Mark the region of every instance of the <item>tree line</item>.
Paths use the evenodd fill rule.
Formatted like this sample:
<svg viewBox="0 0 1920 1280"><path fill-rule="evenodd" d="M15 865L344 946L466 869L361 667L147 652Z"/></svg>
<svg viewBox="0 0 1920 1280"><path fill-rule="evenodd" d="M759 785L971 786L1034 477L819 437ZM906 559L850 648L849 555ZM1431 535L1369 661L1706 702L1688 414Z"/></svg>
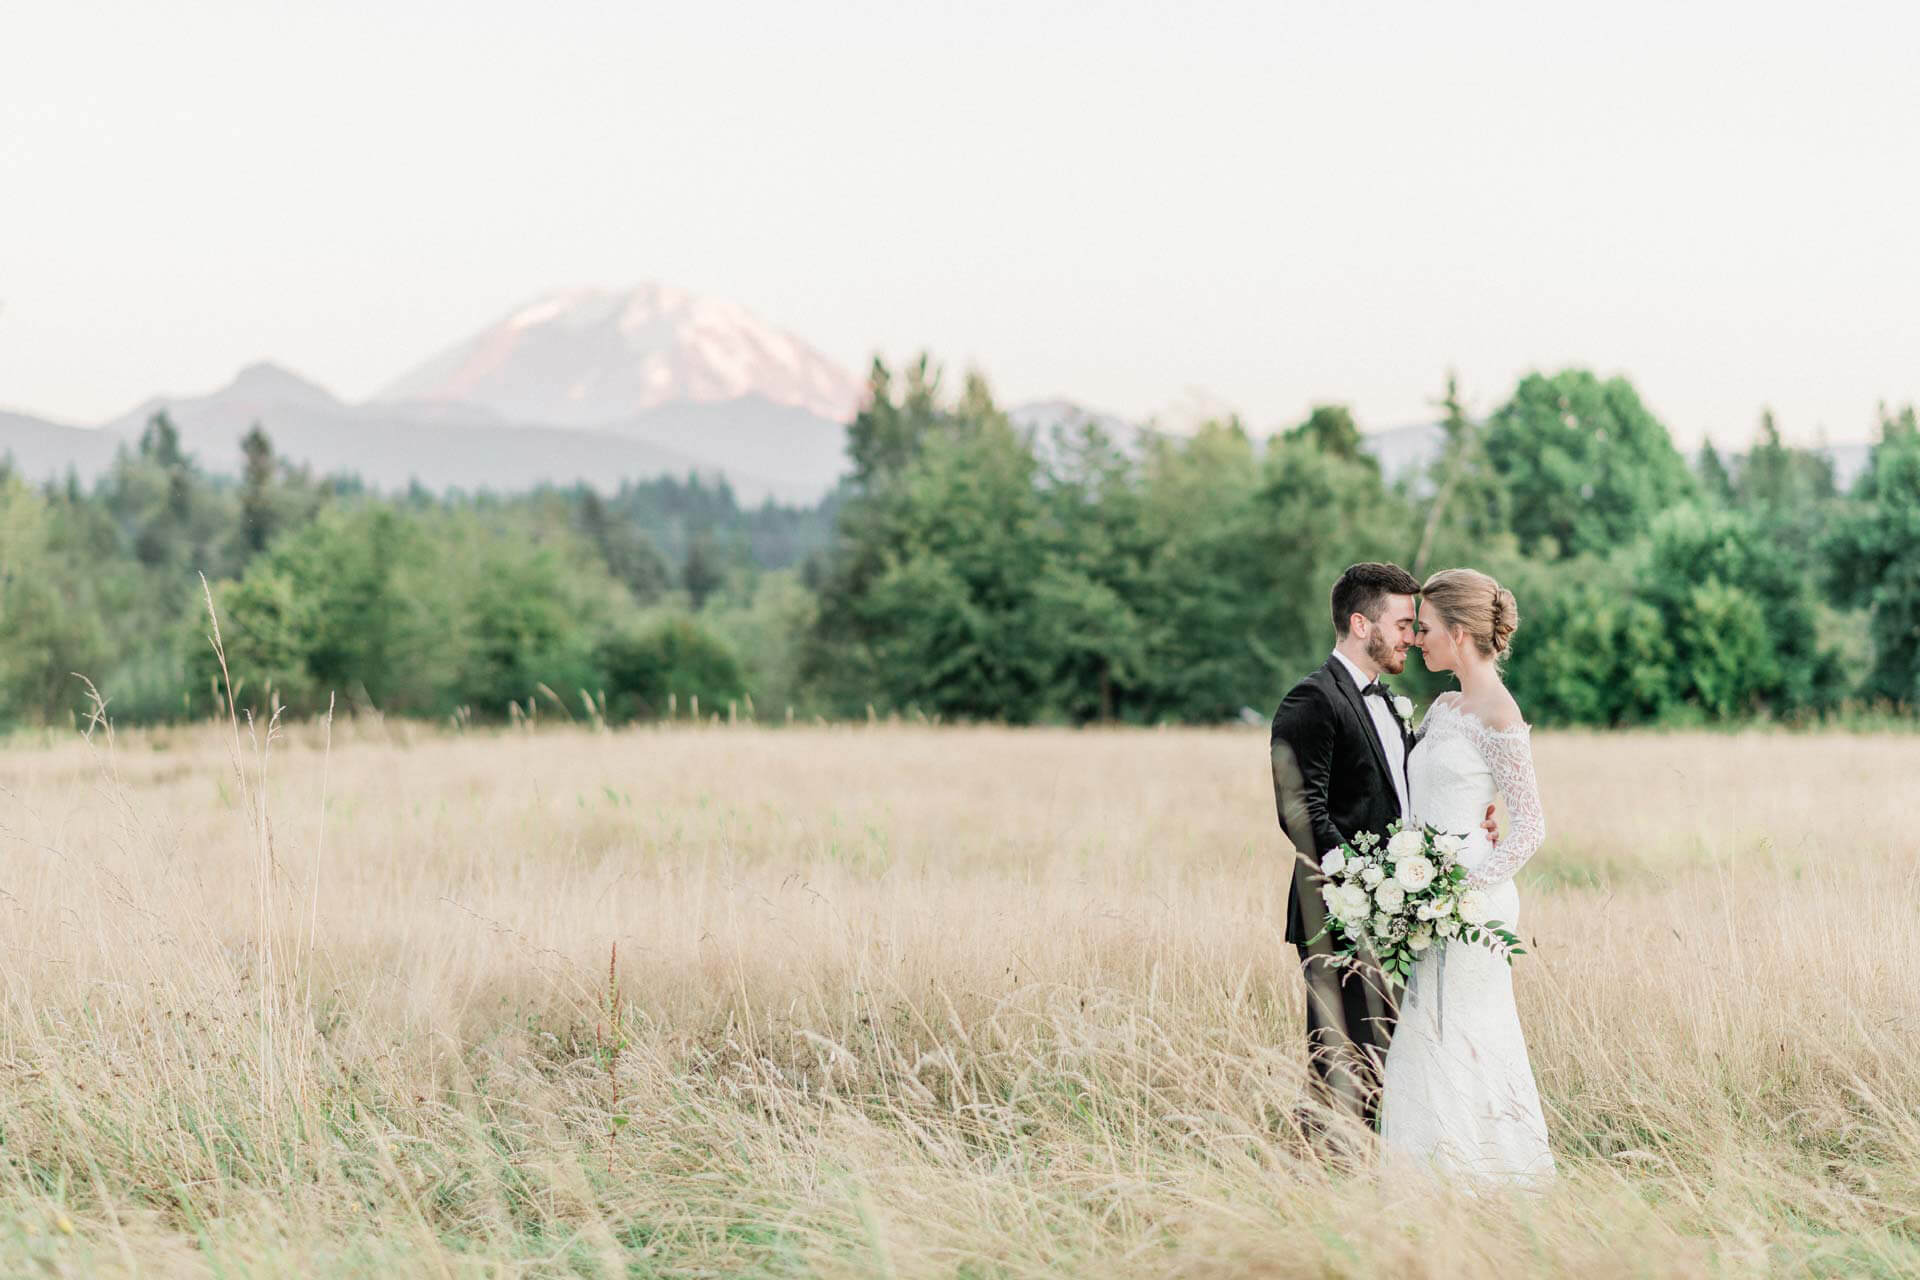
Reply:
<svg viewBox="0 0 1920 1280"><path fill-rule="evenodd" d="M1441 455L1420 475L1384 477L1347 409L1329 404L1263 439L1232 418L1184 435L1116 439L1092 423L1037 435L1016 429L977 374L952 389L925 356L897 371L876 360L865 405L848 428L851 476L817 506L740 505L726 485L693 477L502 495L373 494L352 477L316 477L274 455L267 423L245 438L239 479L212 475L186 454L164 413L92 486L0 475L0 722L32 725L85 714L90 679L118 721L153 722L213 715L227 694L254 713L314 714L332 703L410 716L497 720L521 714L628 720L715 713L849 717L889 713L1014 722L1213 722L1261 713L1330 647L1326 587L1350 561L1392 558L1420 572L1462 563L1489 570L1517 593L1523 618L1508 664L1513 689L1536 723L1605 725L1817 720L1862 707L1903 715L1920 705L1920 431L1912 408L1886 412L1865 473L1843 493L1825 455L1788 445L1767 413L1744 454L1683 456L1628 382L1576 369L1528 375L1496 410L1477 420L1446 387ZM1441 687L1414 663L1401 683L1418 695ZM225 654L224 673L209 639L209 595Z"/></svg>

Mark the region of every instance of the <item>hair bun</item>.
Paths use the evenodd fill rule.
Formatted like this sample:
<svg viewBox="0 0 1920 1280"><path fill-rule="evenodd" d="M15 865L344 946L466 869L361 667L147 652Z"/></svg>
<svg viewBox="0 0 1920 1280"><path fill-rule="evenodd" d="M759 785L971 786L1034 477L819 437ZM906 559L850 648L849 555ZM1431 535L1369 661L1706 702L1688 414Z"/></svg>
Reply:
<svg viewBox="0 0 1920 1280"><path fill-rule="evenodd" d="M1497 653L1507 652L1512 634L1517 630L1519 619L1516 601L1512 593L1503 587L1496 587L1492 604L1492 639Z"/></svg>

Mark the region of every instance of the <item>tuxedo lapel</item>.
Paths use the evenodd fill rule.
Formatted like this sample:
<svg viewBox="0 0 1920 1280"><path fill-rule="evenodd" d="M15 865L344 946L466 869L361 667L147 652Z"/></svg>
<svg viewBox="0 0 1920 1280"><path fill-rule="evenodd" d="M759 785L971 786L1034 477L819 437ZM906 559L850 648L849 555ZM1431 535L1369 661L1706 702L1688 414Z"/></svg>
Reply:
<svg viewBox="0 0 1920 1280"><path fill-rule="evenodd" d="M1381 780L1397 812L1399 804L1385 750L1363 698L1345 667L1337 657L1330 657L1323 668L1345 699L1359 721L1377 765ZM1404 730L1402 748L1405 752Z"/></svg>

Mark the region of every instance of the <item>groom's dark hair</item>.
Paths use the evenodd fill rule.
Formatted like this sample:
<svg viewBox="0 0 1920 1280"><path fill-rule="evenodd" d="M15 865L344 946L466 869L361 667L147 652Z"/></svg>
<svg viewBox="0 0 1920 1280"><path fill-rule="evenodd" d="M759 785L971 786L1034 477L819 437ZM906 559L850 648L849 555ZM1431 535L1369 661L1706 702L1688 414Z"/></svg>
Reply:
<svg viewBox="0 0 1920 1280"><path fill-rule="evenodd" d="M1356 612L1372 620L1377 620L1387 597L1394 594L1413 595L1419 594L1420 584L1408 571L1392 563L1365 562L1349 566L1334 585L1331 596L1332 615L1337 634L1348 635L1350 618Z"/></svg>

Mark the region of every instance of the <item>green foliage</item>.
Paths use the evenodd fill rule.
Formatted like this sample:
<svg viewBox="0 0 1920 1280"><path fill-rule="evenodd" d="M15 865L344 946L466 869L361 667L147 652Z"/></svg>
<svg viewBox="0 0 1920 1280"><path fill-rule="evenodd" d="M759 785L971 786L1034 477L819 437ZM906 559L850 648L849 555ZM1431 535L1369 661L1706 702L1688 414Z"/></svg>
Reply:
<svg viewBox="0 0 1920 1280"><path fill-rule="evenodd" d="M877 690L889 703L954 717L999 716L1018 721L1035 718L1052 657L1042 645L1034 602L1049 552L1032 454L974 380L951 422L924 440L919 454L900 475L900 500L887 527L890 543L879 551L883 567L855 611L875 653Z"/></svg>
<svg viewBox="0 0 1920 1280"><path fill-rule="evenodd" d="M810 712L814 700L803 679L804 646L818 619L817 597L803 584L796 570L778 570L765 573L736 575L722 591L708 599L697 620L732 651L740 665L744 696L751 696L763 718L782 717L789 706Z"/></svg>
<svg viewBox="0 0 1920 1280"><path fill-rule="evenodd" d="M1736 493L1732 474L1720 452L1709 439L1704 441L1696 457L1695 473L1704 497L1709 501L1722 506L1736 503Z"/></svg>
<svg viewBox="0 0 1920 1280"><path fill-rule="evenodd" d="M1495 472L1486 450L1486 429L1468 416L1459 393L1457 378L1450 372L1442 400L1444 445L1431 470L1432 494L1411 568L1415 576L1422 579L1441 562L1437 557L1444 548L1460 547L1462 554L1484 554L1489 546L1508 537L1507 493Z"/></svg>
<svg viewBox="0 0 1920 1280"><path fill-rule="evenodd" d="M1343 567L1354 560L1401 557L1411 540L1412 513L1382 487L1377 467L1322 452L1304 438L1278 443L1260 461L1241 429L1213 426L1181 446L1167 442L1149 462L1145 485L1149 518L1160 544L1150 564L1151 644L1145 664L1151 683L1147 698L1148 719L1213 720L1228 718L1244 706L1273 702L1297 674L1318 662L1332 643L1326 592Z"/></svg>
<svg viewBox="0 0 1920 1280"><path fill-rule="evenodd" d="M1824 546L1831 561L1834 597L1843 605L1869 610L1874 662L1863 693L1908 708L1920 706L1920 424L1911 405L1897 415L1883 415L1882 436L1846 510L1836 520Z"/></svg>
<svg viewBox="0 0 1920 1280"><path fill-rule="evenodd" d="M1515 586L1516 596L1524 600L1523 625L1515 637L1507 674L1513 693L1534 723L1614 725L1662 720L1676 709L1671 673L1675 650L1663 619L1653 606L1633 596L1626 576L1595 561L1571 562L1566 576L1539 580L1534 587Z"/></svg>
<svg viewBox="0 0 1920 1280"><path fill-rule="evenodd" d="M1789 720L1826 713L1843 694L1839 656L1821 641L1821 609L1811 586L1763 523L1748 513L1682 506L1657 517L1648 536L1605 559L1591 557L1504 577L1522 603L1523 625L1516 638L1508 672L1516 695L1536 722L1629 724L1691 719L1726 720L1762 713Z"/></svg>
<svg viewBox="0 0 1920 1280"><path fill-rule="evenodd" d="M1763 509L1804 509L1836 497L1833 465L1825 455L1785 445L1771 409L1763 412L1754 444L1740 466L1736 490L1738 502L1745 507Z"/></svg>
<svg viewBox="0 0 1920 1280"><path fill-rule="evenodd" d="M695 538L690 547L681 574L681 583L696 610L724 582L724 563L722 555L710 535L702 534Z"/></svg>
<svg viewBox="0 0 1920 1280"><path fill-rule="evenodd" d="M1639 578L1640 594L1659 612L1675 645L1673 698L1699 706L1710 718L1725 719L1763 709L1783 718L1825 711L1838 700L1842 675L1835 655L1818 647L1818 602L1811 581L1799 571L1776 530L1754 516L1682 506L1656 520Z"/></svg>
<svg viewBox="0 0 1920 1280"><path fill-rule="evenodd" d="M612 576L624 585L638 603L646 604L658 599L671 588L671 574L665 559L653 542L634 522L616 517L593 489L583 486L575 493L574 526L598 553Z"/></svg>
<svg viewBox="0 0 1920 1280"><path fill-rule="evenodd" d="M453 603L465 646L456 688L448 697L485 715L500 715L512 702L529 706L538 700L572 708L581 693L599 689L603 677L593 658L596 642L617 622L637 616L632 599L570 533L546 530L536 539L462 519L473 527L458 531L439 559L450 568L458 589Z"/></svg>
<svg viewBox="0 0 1920 1280"><path fill-rule="evenodd" d="M1403 554L1413 513L1382 487L1377 465L1351 447L1359 438L1344 410L1325 409L1262 455L1238 422L1205 424L1192 438L1152 437L1136 462L1093 426L1053 441L1047 468L1008 424L977 377L952 406L931 395L939 373L921 360L897 403L884 365L877 368L866 419L866 480L843 509L841 549L823 591L812 661L835 709L852 714L868 701L962 718L1160 721L1227 718L1250 703L1266 701L1323 648L1325 585L1353 558Z"/></svg>
<svg viewBox="0 0 1920 1280"><path fill-rule="evenodd" d="M1156 610L1148 571L1155 547L1154 535L1145 522L1146 506L1131 460L1100 427L1087 423L1072 433L1057 433L1050 450L1051 463L1041 481L1050 538L1056 550L1036 588L1040 642L1056 657L1042 698L1060 714L1077 722L1145 715L1140 694L1149 685L1148 620Z"/></svg>
<svg viewBox="0 0 1920 1280"><path fill-rule="evenodd" d="M87 605L83 584L73 582L63 571L53 550L48 505L10 473L0 477L0 725L45 723L82 704L84 689L72 674L102 660L105 646L104 629Z"/></svg>
<svg viewBox="0 0 1920 1280"><path fill-rule="evenodd" d="M1364 450L1361 434L1350 412L1344 405L1315 405L1306 420L1286 433L1286 441L1306 444L1329 456L1376 466L1376 462Z"/></svg>
<svg viewBox="0 0 1920 1280"><path fill-rule="evenodd" d="M925 436L947 419L939 404L939 372L924 353L907 369L906 384L899 398L894 395L892 374L877 356L870 371L867 397L848 429L849 452L853 465L855 487L870 492L884 487L899 476L918 455Z"/></svg>
<svg viewBox="0 0 1920 1280"><path fill-rule="evenodd" d="M727 643L688 617L671 615L647 627L628 625L612 631L600 641L595 659L604 673L608 714L616 719L655 718L674 712L684 715L697 706L704 713L724 710L728 703L747 696L746 680L738 660Z"/></svg>
<svg viewBox="0 0 1920 1280"><path fill-rule="evenodd" d="M860 484L842 512L841 539L807 665L833 708L851 713L872 700L954 717L1033 718L1049 672L1031 606L1047 552L1047 530L1033 453L993 403L981 379L970 378L958 402L948 407L936 399L938 374L924 357L910 370L905 393L895 402L888 373L876 362L871 396L849 438Z"/></svg>
<svg viewBox="0 0 1920 1280"><path fill-rule="evenodd" d="M481 716L504 717L511 706L557 701L571 709L582 690L596 691L602 678L593 656L596 643L617 622L639 616L630 598L569 530L505 527L464 512L418 512L378 505L333 510L256 559L238 582L223 584L215 596L236 701L262 715L277 702L298 714L324 710L330 697L403 714L445 715L462 706ZM195 659L198 688L213 689L219 671L210 644Z"/></svg>
<svg viewBox="0 0 1920 1280"><path fill-rule="evenodd" d="M1737 587L1710 578L1687 593L1677 648L1688 658L1684 675L1692 683L1695 700L1711 717L1725 720L1760 709L1766 693L1778 682L1780 674L1761 601Z"/></svg>
<svg viewBox="0 0 1920 1280"><path fill-rule="evenodd" d="M1668 434L1622 377L1602 381L1586 370L1567 370L1551 377L1536 373L1523 378L1511 400L1492 415L1485 430L1485 450L1508 495L1511 527L1526 552L1551 558L1605 553L1638 537L1656 514L1695 495L1693 480Z"/></svg>

